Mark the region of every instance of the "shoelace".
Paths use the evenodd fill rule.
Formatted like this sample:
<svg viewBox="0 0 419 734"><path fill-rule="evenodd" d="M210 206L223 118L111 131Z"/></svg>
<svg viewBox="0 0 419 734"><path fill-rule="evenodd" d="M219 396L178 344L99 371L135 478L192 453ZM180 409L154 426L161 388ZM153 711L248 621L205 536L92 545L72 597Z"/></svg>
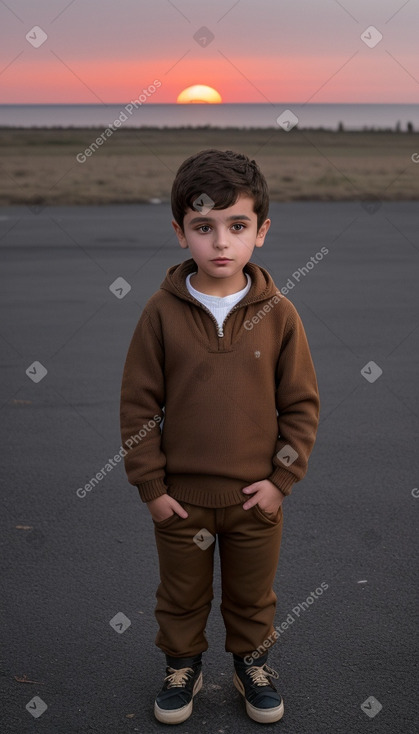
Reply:
<svg viewBox="0 0 419 734"><path fill-rule="evenodd" d="M187 680L188 674L190 671L193 675L193 669L189 667L178 669L174 669L170 667L168 668L171 672L165 679L168 683L168 688L177 687L183 687Z"/></svg>
<svg viewBox="0 0 419 734"><path fill-rule="evenodd" d="M252 666L246 669L246 673L251 677L252 682L259 686L270 685L269 677L271 678L278 679L279 677L278 673L265 664L266 665L260 666Z"/></svg>

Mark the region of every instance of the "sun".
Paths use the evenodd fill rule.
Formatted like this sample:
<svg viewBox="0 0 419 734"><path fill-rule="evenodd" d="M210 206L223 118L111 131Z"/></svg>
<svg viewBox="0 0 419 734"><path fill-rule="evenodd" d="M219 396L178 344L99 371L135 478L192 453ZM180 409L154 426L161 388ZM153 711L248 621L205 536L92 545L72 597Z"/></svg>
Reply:
<svg viewBox="0 0 419 734"><path fill-rule="evenodd" d="M184 89L177 97L177 104L198 103L202 103L217 104L222 103L221 95L212 87L204 85L194 85Z"/></svg>

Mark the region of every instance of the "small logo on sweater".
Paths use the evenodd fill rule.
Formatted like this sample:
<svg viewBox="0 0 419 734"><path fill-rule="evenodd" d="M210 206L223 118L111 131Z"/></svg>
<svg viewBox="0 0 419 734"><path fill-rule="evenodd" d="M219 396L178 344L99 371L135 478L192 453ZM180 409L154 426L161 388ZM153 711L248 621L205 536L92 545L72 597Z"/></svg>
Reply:
<svg viewBox="0 0 419 734"><path fill-rule="evenodd" d="M193 208L197 211L204 215L208 214L214 206L215 202L207 194L203 193L193 201Z"/></svg>
<svg viewBox="0 0 419 734"><path fill-rule="evenodd" d="M215 540L215 538L207 529L203 528L193 537L193 540L196 544L201 550L205 550L212 545Z"/></svg>
<svg viewBox="0 0 419 734"><path fill-rule="evenodd" d="M276 455L279 461L280 461L287 467L294 463L298 457L298 453L289 445L285 445Z"/></svg>

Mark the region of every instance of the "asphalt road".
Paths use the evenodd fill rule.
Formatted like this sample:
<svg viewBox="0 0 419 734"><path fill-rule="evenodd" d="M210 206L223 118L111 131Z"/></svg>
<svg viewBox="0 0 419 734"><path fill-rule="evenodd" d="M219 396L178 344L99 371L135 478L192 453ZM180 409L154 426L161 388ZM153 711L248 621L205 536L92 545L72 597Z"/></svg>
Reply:
<svg viewBox="0 0 419 734"><path fill-rule="evenodd" d="M119 450L119 387L128 344L144 304L161 283L169 266L188 257L172 235L168 205L72 208L7 208L0 210L0 245L2 257L1 396L2 438L2 538L3 596L2 731L46 734L157 732L165 728L153 720L153 701L164 674L164 656L153 643L157 628L154 613L158 568L151 519L119 462L84 498L76 494ZM317 372L322 402L320 429L307 476L284 503L284 534L275 588L278 595L276 625L289 621L271 653L270 663L279 673L286 714L279 724L263 726L249 720L232 682L232 663L224 648L224 630L219 608L219 575L217 567L214 602L207 631L210 647L204 658L204 687L196 700L193 717L176 729L184 734L273 731L289 734L413 733L418 731L417 683L417 515L419 507L418 447L419 427L418 368L419 340L418 318L419 204L403 203L364 206L355 202L273 204L270 213L273 223L263 250L255 251L254 261L270 270L279 288L291 284L289 295L304 321ZM132 289L120 299L108 287L122 276ZM328 587L316 599L312 594L322 583Z"/></svg>

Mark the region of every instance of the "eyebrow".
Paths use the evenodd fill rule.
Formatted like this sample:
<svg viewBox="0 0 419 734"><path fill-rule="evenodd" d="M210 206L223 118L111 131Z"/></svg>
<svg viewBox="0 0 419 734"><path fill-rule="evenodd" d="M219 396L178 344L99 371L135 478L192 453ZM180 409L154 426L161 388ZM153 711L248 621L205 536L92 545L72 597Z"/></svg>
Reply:
<svg viewBox="0 0 419 734"><path fill-rule="evenodd" d="M195 217L191 220L190 220L189 224L193 224L201 222L212 222L217 221L214 219L206 216L202 216L200 217ZM248 216L244 215L232 215L228 217L227 216L227 221L234 221L241 220L252 221Z"/></svg>

